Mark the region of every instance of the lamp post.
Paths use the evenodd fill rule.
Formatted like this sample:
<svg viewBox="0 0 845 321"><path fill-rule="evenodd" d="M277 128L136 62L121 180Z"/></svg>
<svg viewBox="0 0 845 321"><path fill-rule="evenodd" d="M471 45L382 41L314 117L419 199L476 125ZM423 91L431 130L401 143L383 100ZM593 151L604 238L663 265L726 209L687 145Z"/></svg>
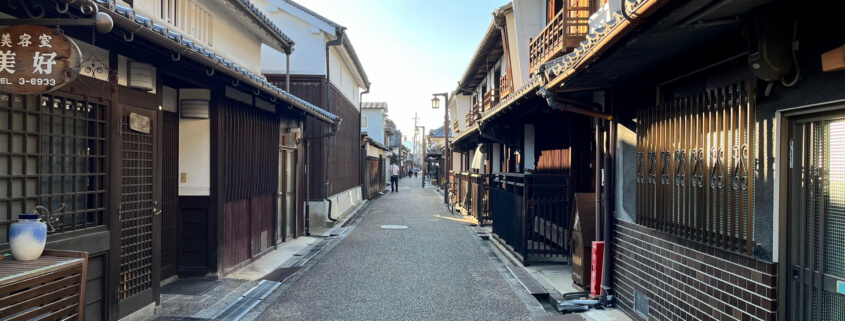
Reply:
<svg viewBox="0 0 845 321"><path fill-rule="evenodd" d="M427 162L426 157L426 153L425 130L425 126L417 126L415 129L416 133L420 134L419 129L422 128L421 137L421 158L422 176L423 174L422 181L422 188L425 188L425 184L426 178L425 179Z"/></svg>
<svg viewBox="0 0 845 321"><path fill-rule="evenodd" d="M433 94L434 98L432 100L432 108L437 110L440 106L440 102L437 96L443 96L446 106L444 109L444 141L445 149L443 157L444 161L444 168L442 169L445 177L448 179L451 165L451 156L449 139L450 127L448 113L449 96L447 91L446 93ZM448 204L448 189L444 191L444 204Z"/></svg>

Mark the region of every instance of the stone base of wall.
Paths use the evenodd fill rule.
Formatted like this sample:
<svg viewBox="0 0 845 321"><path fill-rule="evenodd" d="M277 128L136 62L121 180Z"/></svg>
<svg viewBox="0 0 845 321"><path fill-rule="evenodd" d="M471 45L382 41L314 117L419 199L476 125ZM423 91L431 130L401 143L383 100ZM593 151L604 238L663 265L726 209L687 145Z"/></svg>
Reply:
<svg viewBox="0 0 845 321"><path fill-rule="evenodd" d="M335 219L339 219L363 200L362 194L360 185L356 187L329 197L332 202L331 211L331 217ZM311 213L309 219L313 227L314 226L320 226L329 227L332 223L328 218L327 209L328 211L328 201L311 201L309 205Z"/></svg>
<svg viewBox="0 0 845 321"><path fill-rule="evenodd" d="M632 223L619 221L615 228L613 255L614 287L619 307L636 320L776 320L777 264L765 262L666 234ZM643 309L647 298L648 317L637 311ZM635 309L635 303L639 305L639 309Z"/></svg>

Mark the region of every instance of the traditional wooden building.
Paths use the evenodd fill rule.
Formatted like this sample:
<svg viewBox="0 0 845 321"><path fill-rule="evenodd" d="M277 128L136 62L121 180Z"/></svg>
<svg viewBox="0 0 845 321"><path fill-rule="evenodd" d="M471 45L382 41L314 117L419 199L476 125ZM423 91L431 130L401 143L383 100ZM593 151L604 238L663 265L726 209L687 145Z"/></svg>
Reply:
<svg viewBox="0 0 845 321"><path fill-rule="evenodd" d="M599 191L605 195L595 208L605 217L596 233L605 243L603 291L603 302L617 305L635 320L839 320L845 299L842 239L839 226L843 220L842 171L845 111L841 86L845 81L844 34L821 30L835 30L836 12L797 7L789 1L708 1L639 0L603 3L589 18L590 30L569 54L549 54L557 45L570 43L554 30L568 30L569 15L564 15L560 26L549 25L531 44L532 83L510 100L524 103L541 96L549 107L598 119L596 168L604 169ZM580 7L564 1L562 10Z"/></svg>
<svg viewBox="0 0 845 321"><path fill-rule="evenodd" d="M590 140L593 128L591 119L586 116L572 115L548 106L543 98L534 94L540 82L528 63L530 50L540 39L529 40L526 35L531 29L525 26L541 24L555 25L555 17L566 14L562 8L554 9L554 2L548 2L555 14L543 20L544 6L533 1L510 3L493 11L494 18L460 82L449 105L452 116L457 115L457 124L453 125L459 132L451 143L455 151L464 155L453 155L455 169L450 175L457 198L457 208L476 217L481 224L492 224L493 235L501 241L525 264L536 262L567 262L569 258L568 234L575 193L593 193L595 189L594 150ZM561 28L561 34L573 39L587 32L587 15L576 11L573 15L573 28ZM549 57L566 53L571 47L564 46Z"/></svg>
<svg viewBox="0 0 845 321"><path fill-rule="evenodd" d="M250 262L301 230L304 223L291 214L304 208L297 184L303 182L304 168L295 155L302 150L301 138L309 120L335 127L341 119L271 84L259 73L261 45L290 53L294 42L249 2L222 0L209 2L185 1L178 6L168 1L78 1L69 5L67 14L58 12L64 1L23 1L16 5L0 7L3 16L18 18L87 18L98 11L113 19L114 29L104 34L93 33L93 26L68 26L59 28L79 46L81 63L71 69L78 75L73 82L53 92L37 95L0 94L0 252L8 249L7 229L18 213L31 212L38 204L54 211L48 220L54 228L47 237L47 248L86 251L90 256L84 318L92 320L150 316L159 302L161 284L180 276L220 277Z"/></svg>
<svg viewBox="0 0 845 321"><path fill-rule="evenodd" d="M339 117L343 123L336 130L322 122L310 119L303 134L308 145L308 168L307 193L310 223L317 225L330 224L363 200L362 185L362 158L363 152L360 146L361 96L368 91L370 83L344 27L292 0L254 0L252 4L267 14L268 19L280 26L297 41L297 54L288 56L283 52L265 45L261 50L262 60L261 72L267 76L268 81L280 87L286 86L289 78L291 93Z"/></svg>

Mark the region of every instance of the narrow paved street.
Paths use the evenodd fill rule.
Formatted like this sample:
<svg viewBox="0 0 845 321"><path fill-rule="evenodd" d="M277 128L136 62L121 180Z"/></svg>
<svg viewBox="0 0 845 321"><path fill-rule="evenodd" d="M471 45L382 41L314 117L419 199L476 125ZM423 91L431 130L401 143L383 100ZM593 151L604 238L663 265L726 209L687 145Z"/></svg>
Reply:
<svg viewBox="0 0 845 321"><path fill-rule="evenodd" d="M388 193L370 203L353 223L354 229L322 258L309 269L260 316L258 320L530 320L530 313L525 304L525 295L520 296L503 276L466 227L467 223L448 214L442 201L442 195L431 189L421 189L419 179L400 179L400 192ZM404 225L408 229L384 229L382 225Z"/></svg>

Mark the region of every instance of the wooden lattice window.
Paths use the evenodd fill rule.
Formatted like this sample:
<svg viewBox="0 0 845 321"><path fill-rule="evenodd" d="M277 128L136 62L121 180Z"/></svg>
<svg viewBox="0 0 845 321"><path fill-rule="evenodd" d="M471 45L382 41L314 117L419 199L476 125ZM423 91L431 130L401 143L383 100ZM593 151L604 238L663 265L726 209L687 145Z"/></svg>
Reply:
<svg viewBox="0 0 845 321"><path fill-rule="evenodd" d="M105 186L106 108L103 104L83 102L82 97L51 95L33 96L0 94L0 243L8 242L8 225L17 219L18 214L33 211L38 204L52 210L62 209L53 213L51 224L54 229L48 233L59 233L103 225L105 206Z"/></svg>
<svg viewBox="0 0 845 321"><path fill-rule="evenodd" d="M753 80L742 80L723 85L713 86L701 92L675 98L655 108L639 111L637 117L637 223L665 232L731 251L753 254L754 181L753 170L753 157L755 149L754 84Z"/></svg>

